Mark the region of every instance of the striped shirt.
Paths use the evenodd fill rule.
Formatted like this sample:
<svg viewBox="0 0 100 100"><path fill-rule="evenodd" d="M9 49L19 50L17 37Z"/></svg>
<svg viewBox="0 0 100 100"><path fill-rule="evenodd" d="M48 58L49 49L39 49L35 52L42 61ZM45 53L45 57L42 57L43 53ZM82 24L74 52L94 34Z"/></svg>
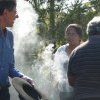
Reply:
<svg viewBox="0 0 100 100"><path fill-rule="evenodd" d="M100 36L98 35L93 35L95 36L90 36L88 40L84 43L79 46L75 49L74 50L71 55L68 66L68 76L72 76L76 77L76 81L74 87L74 91L75 95L74 99L77 100L83 99L91 97L100 97Z"/></svg>

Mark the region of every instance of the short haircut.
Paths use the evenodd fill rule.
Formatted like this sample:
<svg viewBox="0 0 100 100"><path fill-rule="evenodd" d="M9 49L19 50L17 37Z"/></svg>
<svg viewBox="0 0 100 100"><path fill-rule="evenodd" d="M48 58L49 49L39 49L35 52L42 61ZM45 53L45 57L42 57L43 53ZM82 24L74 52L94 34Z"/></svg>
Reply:
<svg viewBox="0 0 100 100"><path fill-rule="evenodd" d="M72 27L73 28L74 28L77 34L82 38L82 27L78 24L69 24L66 28L65 32L67 32L68 28Z"/></svg>
<svg viewBox="0 0 100 100"><path fill-rule="evenodd" d="M2 15L5 9L9 10L9 11L13 10L14 7L16 7L16 3L15 0L0 0L0 15Z"/></svg>
<svg viewBox="0 0 100 100"><path fill-rule="evenodd" d="M93 18L87 25L87 34L90 35L100 35L100 16L97 16Z"/></svg>

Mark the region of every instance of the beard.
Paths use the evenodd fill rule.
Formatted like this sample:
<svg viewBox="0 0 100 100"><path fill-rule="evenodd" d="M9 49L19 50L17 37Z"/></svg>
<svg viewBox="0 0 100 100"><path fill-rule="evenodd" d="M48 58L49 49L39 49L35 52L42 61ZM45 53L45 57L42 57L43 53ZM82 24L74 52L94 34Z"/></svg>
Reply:
<svg viewBox="0 0 100 100"><path fill-rule="evenodd" d="M14 22L10 23L12 22L8 23L7 22L7 27L13 27Z"/></svg>

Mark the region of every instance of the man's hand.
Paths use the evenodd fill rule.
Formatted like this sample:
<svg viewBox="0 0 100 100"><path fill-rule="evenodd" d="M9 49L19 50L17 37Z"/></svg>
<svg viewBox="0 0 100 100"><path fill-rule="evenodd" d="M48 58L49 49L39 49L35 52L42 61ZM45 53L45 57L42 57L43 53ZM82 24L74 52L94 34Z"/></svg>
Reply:
<svg viewBox="0 0 100 100"><path fill-rule="evenodd" d="M33 87L35 83L31 78L30 78L27 76L22 76L24 77L20 77L30 83Z"/></svg>

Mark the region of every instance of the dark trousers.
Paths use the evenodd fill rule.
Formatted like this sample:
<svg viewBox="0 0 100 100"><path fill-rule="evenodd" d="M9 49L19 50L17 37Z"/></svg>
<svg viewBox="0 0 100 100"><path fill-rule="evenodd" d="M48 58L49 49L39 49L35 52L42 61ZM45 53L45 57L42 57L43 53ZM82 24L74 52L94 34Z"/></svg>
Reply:
<svg viewBox="0 0 100 100"><path fill-rule="evenodd" d="M9 88L4 88L0 90L0 100L10 100Z"/></svg>

